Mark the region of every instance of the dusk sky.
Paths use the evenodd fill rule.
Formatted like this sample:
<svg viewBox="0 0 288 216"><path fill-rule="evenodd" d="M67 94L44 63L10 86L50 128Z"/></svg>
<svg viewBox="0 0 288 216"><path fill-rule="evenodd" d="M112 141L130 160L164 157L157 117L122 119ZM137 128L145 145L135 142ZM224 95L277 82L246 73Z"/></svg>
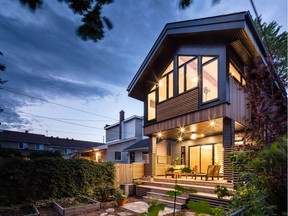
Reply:
<svg viewBox="0 0 288 216"><path fill-rule="evenodd" d="M0 129L6 129L20 131L28 130L33 133L99 142L103 142L105 134L104 126L118 121L120 109L125 111L125 118L134 115L143 116L143 106L142 102L129 98L126 89L166 23L205 17L250 10L251 16L256 17L249 0L223 0L213 7L210 0L194 0L194 4L185 10L179 10L178 5L179 0L116 0L111 4L104 7L103 14L110 19L113 24L113 30L106 30L105 38L99 42L83 41L76 34L77 27L81 24L79 16L74 14L65 3L60 3L56 0L44 0L42 7L33 13L28 9L20 4L18 0L0 0L0 51L5 55L0 57L0 62L6 64L6 71L0 74L2 79L8 80L0 91L0 107L4 108L4 112L0 113ZM263 21L270 22L274 20L287 32L287 0L254 0L258 13L262 15Z"/></svg>

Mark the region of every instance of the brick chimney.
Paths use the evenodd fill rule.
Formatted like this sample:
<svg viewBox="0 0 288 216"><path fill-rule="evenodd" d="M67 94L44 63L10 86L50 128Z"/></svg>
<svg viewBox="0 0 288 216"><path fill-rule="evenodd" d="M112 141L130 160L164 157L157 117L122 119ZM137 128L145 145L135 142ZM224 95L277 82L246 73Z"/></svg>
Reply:
<svg viewBox="0 0 288 216"><path fill-rule="evenodd" d="M119 114L119 140L123 139L122 138L122 132L123 122L125 118L125 113L122 109Z"/></svg>

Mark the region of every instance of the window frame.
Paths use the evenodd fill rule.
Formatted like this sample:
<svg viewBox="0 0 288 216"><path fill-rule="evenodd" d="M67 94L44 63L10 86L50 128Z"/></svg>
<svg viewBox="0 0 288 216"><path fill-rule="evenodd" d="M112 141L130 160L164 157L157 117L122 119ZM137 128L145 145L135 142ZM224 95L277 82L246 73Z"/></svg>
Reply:
<svg viewBox="0 0 288 216"><path fill-rule="evenodd" d="M157 99L158 104L159 104L168 100L174 97L175 96L174 93L174 68L173 70L165 73L165 75L161 76L161 79L160 77L159 81L164 78L166 78L166 87L165 91L166 95L165 94L165 99L164 99L160 101L160 95L159 86L158 86L157 90L157 94L158 98L157 96L158 101ZM170 74L172 78L172 96L169 97L169 91L170 81L169 83L170 79Z"/></svg>
<svg viewBox="0 0 288 216"><path fill-rule="evenodd" d="M114 160L117 161L122 161L122 152L120 151L115 151L114 154ZM117 159L116 157L117 155L115 154L117 154L120 153L120 159ZM118 154L118 156L119 156L119 155Z"/></svg>
<svg viewBox="0 0 288 216"><path fill-rule="evenodd" d="M229 77L232 77L233 81L234 80L242 86L245 87L247 84L246 78L244 77L243 73L235 63L230 59L228 63L228 67ZM233 68L234 66L234 68L240 76L240 81L234 76L233 75L231 71L230 70L230 66L231 64Z"/></svg>
<svg viewBox="0 0 288 216"><path fill-rule="evenodd" d="M157 93L156 88L153 87L151 91L147 94L147 110L146 108L147 112L147 121L149 122L154 120L158 117L156 116L157 114ZM150 109L149 104L149 95L151 94L154 93L155 99L154 97L155 101L155 108L154 113L155 111L154 115L154 118L150 119L149 118L149 107Z"/></svg>
<svg viewBox="0 0 288 216"><path fill-rule="evenodd" d="M203 105L211 103L216 101L219 100L219 81L220 75L219 77L220 61L220 56L218 55L199 55L199 56L201 59L199 66L200 66L200 70L201 76L200 74L201 80L201 91L198 92L201 94L201 104ZM204 82L203 73L203 67L204 67L209 64L213 62L213 61L217 61L217 97L206 101L203 100L204 95L203 92L203 80ZM204 63L202 63L202 57L211 57L213 58L209 60Z"/></svg>
<svg viewBox="0 0 288 216"><path fill-rule="evenodd" d="M34 147L35 150L39 151L43 151L45 148L46 147L42 144L35 144ZM38 149L37 147L38 145L39 147ZM41 146L44 148L40 148Z"/></svg>
<svg viewBox="0 0 288 216"><path fill-rule="evenodd" d="M199 57L203 56L201 55L176 55L177 61L177 95L179 95L187 93L187 92L195 89L199 87L199 77L200 73L199 68ZM189 89L187 89L187 65L191 62L195 61L196 59L197 63L197 78L198 76L197 84L196 86ZM183 83L183 92L180 92L179 90L180 84L179 71L183 66L183 78L184 76ZM191 59L186 62L179 65L179 57L182 56L192 57Z"/></svg>
<svg viewBox="0 0 288 216"><path fill-rule="evenodd" d="M29 143L27 143L19 142L18 145L18 149L29 149ZM22 147L19 146L22 145ZM26 146L26 147L25 148L25 146Z"/></svg>

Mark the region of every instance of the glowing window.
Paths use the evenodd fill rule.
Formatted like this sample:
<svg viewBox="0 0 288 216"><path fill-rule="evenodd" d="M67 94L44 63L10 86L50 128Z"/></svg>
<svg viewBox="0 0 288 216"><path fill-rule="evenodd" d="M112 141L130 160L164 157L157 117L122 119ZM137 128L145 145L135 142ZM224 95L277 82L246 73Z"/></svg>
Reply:
<svg viewBox="0 0 288 216"><path fill-rule="evenodd" d="M198 86L198 58L194 56L178 56L178 93L180 94L182 93Z"/></svg>
<svg viewBox="0 0 288 216"><path fill-rule="evenodd" d="M202 102L205 102L218 98L218 59L215 59L215 60L208 62L203 66L202 67L202 76L203 74L202 83Z"/></svg>
<svg viewBox="0 0 288 216"><path fill-rule="evenodd" d="M148 121L151 120L155 119L156 117L156 94L154 90L153 92L149 93L148 96Z"/></svg>
<svg viewBox="0 0 288 216"><path fill-rule="evenodd" d="M230 75L236 79L240 84L241 82L241 76L237 69L235 68L233 64L229 63L229 71Z"/></svg>

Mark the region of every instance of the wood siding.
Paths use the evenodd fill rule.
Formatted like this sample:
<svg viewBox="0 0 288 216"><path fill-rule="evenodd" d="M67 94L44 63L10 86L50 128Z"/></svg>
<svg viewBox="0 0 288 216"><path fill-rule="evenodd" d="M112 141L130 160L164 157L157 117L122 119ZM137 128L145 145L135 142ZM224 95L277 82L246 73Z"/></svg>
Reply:
<svg viewBox="0 0 288 216"><path fill-rule="evenodd" d="M193 90L174 98L173 98L158 105L157 106L157 121L161 121L175 117L181 115L198 110L198 88Z"/></svg>
<svg viewBox="0 0 288 216"><path fill-rule="evenodd" d="M250 111L247 107L248 100L247 99L247 93L245 93L244 88L237 82L232 78L230 76L230 104L227 104L225 108L225 115L230 118L247 127L251 117L250 112Z"/></svg>
<svg viewBox="0 0 288 216"><path fill-rule="evenodd" d="M175 98L168 101L157 106L161 106L167 105L167 108L163 108L161 107L162 111L157 110L157 114L159 117L157 115L157 123L144 127L144 135L152 134L158 131L162 131L179 127L179 125L188 125L210 120L223 117L228 117L236 121L244 126L248 126L248 123L250 119L250 112L247 108L247 95L244 91L244 88L239 85L236 81L230 78L230 103L225 103L201 110L195 111L196 105L190 106L186 106L182 99ZM196 93L192 91L188 93L180 96L190 97L195 97ZM180 109L183 115L174 117L172 116L176 115L174 109L177 109L178 115L180 115ZM166 120L161 121L158 119L166 119ZM198 99L195 100L198 101ZM175 105L172 104L175 103Z"/></svg>

